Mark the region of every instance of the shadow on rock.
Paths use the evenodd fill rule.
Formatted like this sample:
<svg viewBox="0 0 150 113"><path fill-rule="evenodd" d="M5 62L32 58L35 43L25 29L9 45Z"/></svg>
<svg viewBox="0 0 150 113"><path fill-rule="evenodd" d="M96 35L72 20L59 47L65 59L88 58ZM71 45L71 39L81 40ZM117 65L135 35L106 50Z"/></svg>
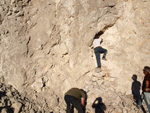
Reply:
<svg viewBox="0 0 150 113"><path fill-rule="evenodd" d="M6 92L4 92L0 91L0 100L2 96L3 97L6 96Z"/></svg>
<svg viewBox="0 0 150 113"><path fill-rule="evenodd" d="M141 84L138 80L137 82L137 75L134 74L132 77L133 80L131 88L133 96L134 101L135 101L137 104L140 98L140 90Z"/></svg>
<svg viewBox="0 0 150 113"><path fill-rule="evenodd" d="M14 113L14 109L10 107L0 107L0 113Z"/></svg>
<svg viewBox="0 0 150 113"><path fill-rule="evenodd" d="M95 113L104 113L105 109L106 111L106 106L105 105L102 101L102 99L103 98L99 97L97 98L96 98L92 105L93 106L91 107L95 109Z"/></svg>
<svg viewBox="0 0 150 113"><path fill-rule="evenodd" d="M135 103L133 104L137 106L135 107L138 107L139 110L139 103L142 104L142 102L143 99L141 99L140 92L141 83L137 80L137 75L134 74L132 77L133 80L131 88L134 101ZM143 113L146 113L146 111L144 107L142 106L144 105L141 105L141 111L142 109Z"/></svg>

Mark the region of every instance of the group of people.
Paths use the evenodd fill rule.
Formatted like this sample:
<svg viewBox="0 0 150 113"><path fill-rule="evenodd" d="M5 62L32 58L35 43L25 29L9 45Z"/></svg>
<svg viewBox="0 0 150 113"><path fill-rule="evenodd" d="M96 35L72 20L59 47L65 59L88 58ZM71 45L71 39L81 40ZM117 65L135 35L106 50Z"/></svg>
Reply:
<svg viewBox="0 0 150 113"><path fill-rule="evenodd" d="M74 106L78 111L78 113L85 113L85 108L86 104L87 96L86 92L82 89L76 88L71 88L70 90L65 93L65 97L64 98L67 105L67 108L66 113L73 113ZM144 99L146 104L149 111L149 113L150 113L150 67L146 66L145 66L143 70L144 76L145 74L144 79L142 85L142 93L140 97L141 98L135 99L135 100L137 104L137 107L141 107L142 105L142 100ZM92 108L95 104L94 105L95 101L92 106ZM137 78L132 78L135 79Z"/></svg>
<svg viewBox="0 0 150 113"><path fill-rule="evenodd" d="M85 113L85 108L87 96L86 92L82 89L76 88L71 88L70 90L65 93L65 97L64 98L67 105L67 109L66 112L69 113L73 113L74 106L78 111L78 113ZM142 105L142 100L144 99L146 103L147 107L149 111L149 113L150 113L150 67L146 66L145 66L143 70L144 76L145 74L144 79L142 85L142 94L141 94L143 98L135 99L138 107L141 107ZM104 40L99 37L103 34L103 31L101 31L97 33L94 38L93 43L94 50L97 62L97 68L101 70L101 65L100 54L103 53L103 57L102 58L103 60L107 60L106 58L107 50L101 47L101 44L103 41ZM94 105L93 103L92 108ZM132 78L135 79L137 78ZM132 93L134 93L133 91Z"/></svg>
<svg viewBox="0 0 150 113"><path fill-rule="evenodd" d="M85 112L85 108L87 96L86 92L82 89L77 88L73 88L71 89L65 93L65 97L64 98L67 105L67 109L66 112L69 113L73 113L74 106L78 111L78 113L83 113ZM102 58L103 60L107 60L106 58L107 50L101 47L101 43L103 42L103 39L99 37L105 32L101 31L97 33L94 38L93 43L94 50L97 62L97 68L100 69L101 72L101 65L100 54L103 53L104 53L103 57ZM94 103L93 106L95 105Z"/></svg>

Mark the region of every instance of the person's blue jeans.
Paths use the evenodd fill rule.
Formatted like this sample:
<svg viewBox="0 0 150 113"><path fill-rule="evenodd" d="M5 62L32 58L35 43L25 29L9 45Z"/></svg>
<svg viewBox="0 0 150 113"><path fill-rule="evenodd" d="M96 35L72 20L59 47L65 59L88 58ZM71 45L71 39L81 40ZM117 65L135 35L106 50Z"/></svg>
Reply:
<svg viewBox="0 0 150 113"><path fill-rule="evenodd" d="M148 92L144 92L141 96L141 98L138 103L139 106L142 106L142 100L144 99L145 102L149 111L149 113L150 113L150 93Z"/></svg>
<svg viewBox="0 0 150 113"><path fill-rule="evenodd" d="M150 93L148 92L144 92L144 99L146 104L149 111L149 113L150 113Z"/></svg>
<svg viewBox="0 0 150 113"><path fill-rule="evenodd" d="M94 49L95 54L97 62L97 67L101 67L101 63L100 54L103 53L104 53L103 56L103 58L105 58L107 53L107 50L101 47L98 47Z"/></svg>

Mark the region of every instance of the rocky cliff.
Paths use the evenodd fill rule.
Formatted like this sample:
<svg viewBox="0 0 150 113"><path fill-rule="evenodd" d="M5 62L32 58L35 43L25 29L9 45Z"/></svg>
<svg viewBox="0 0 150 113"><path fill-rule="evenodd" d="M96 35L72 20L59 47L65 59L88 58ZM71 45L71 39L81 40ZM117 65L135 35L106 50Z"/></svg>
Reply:
<svg viewBox="0 0 150 113"><path fill-rule="evenodd" d="M150 0L68 0L39 0L41 1L33 0L1 0L0 5L0 72L1 81L13 86L22 96L28 98L31 102L36 103L36 112L47 112L61 113L65 112L65 104L63 98L65 92L72 87L77 87L85 89L88 94L88 111L94 112L91 106L92 102L98 97L102 98L107 107L106 112L132 112L129 108L115 106L123 102L124 102L119 94L125 97L131 94L131 86L133 81L131 78L133 74L137 75L139 81L141 82L143 78L142 70L144 66L150 64L150 56L149 52L150 48L149 43L150 45L150 10L149 12L150 4ZM92 46L92 41L95 34L101 30L105 31L102 37L104 40L102 46L108 50L107 61L102 61L102 73L95 73L96 61ZM113 100L117 98L116 103ZM134 108L132 113L135 113Z"/></svg>

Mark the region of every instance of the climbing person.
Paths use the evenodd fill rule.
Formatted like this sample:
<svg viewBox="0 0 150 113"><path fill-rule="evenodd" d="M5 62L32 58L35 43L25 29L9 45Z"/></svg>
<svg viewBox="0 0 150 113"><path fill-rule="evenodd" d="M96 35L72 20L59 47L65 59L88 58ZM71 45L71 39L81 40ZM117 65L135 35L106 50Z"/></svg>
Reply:
<svg viewBox="0 0 150 113"><path fill-rule="evenodd" d="M104 60L108 60L106 58L107 50L101 47L101 43L103 42L103 39L99 37L105 32L101 31L97 33L94 38L93 43L94 51L96 58L97 64L97 68L100 69L101 72L101 63L100 54L103 53L103 57L101 58Z"/></svg>
<svg viewBox="0 0 150 113"><path fill-rule="evenodd" d="M142 104L142 100L143 98L147 106L149 113L150 113L150 67L146 66L145 66L143 70L144 76L145 74L144 79L142 85L142 91L141 98L138 103L138 107L143 107Z"/></svg>
<svg viewBox="0 0 150 113"><path fill-rule="evenodd" d="M70 90L65 93L65 95L64 99L67 105L67 108L66 113L73 113L74 111L74 106L78 111L78 113L85 113L85 109L87 96L86 92L82 89L76 88L71 88Z"/></svg>

